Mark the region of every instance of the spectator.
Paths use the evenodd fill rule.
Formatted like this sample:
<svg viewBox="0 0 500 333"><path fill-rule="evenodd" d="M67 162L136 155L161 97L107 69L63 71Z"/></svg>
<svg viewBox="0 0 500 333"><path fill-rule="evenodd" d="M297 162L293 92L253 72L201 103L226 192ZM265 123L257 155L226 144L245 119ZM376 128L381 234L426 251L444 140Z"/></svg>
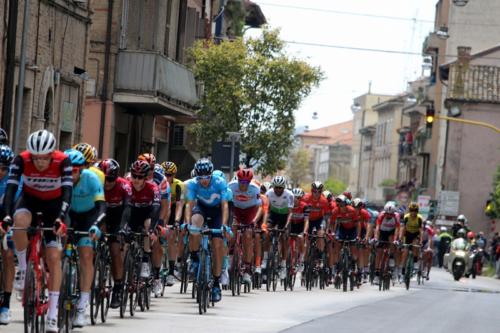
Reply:
<svg viewBox="0 0 500 333"><path fill-rule="evenodd" d="M498 244L496 248L496 277L500 279L500 244Z"/></svg>
<svg viewBox="0 0 500 333"><path fill-rule="evenodd" d="M499 234L497 231L493 236L491 242L489 256L491 261L491 265L493 265L494 267L496 260L496 253L497 247L500 243L500 239Z"/></svg>
<svg viewBox="0 0 500 333"><path fill-rule="evenodd" d="M450 244L453 238L448 232L448 230L446 227L442 226L440 229L439 239L438 258L438 263L440 268L444 267L443 266L444 255L448 252Z"/></svg>

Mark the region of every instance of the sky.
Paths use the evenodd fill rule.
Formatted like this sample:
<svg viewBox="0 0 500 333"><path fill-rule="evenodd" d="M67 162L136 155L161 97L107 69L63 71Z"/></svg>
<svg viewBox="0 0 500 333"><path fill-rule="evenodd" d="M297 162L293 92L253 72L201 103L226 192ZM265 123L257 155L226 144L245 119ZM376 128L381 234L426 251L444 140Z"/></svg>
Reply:
<svg viewBox="0 0 500 333"><path fill-rule="evenodd" d="M371 81L371 92L381 94L397 94L405 91L408 83L422 75L422 44L425 38L434 28L433 24L437 0L304 0L252 0L260 5L270 27L281 29L281 38L287 42L287 52L291 55L305 60L315 66L320 66L325 76L319 87L313 90L296 112L296 127L308 126L310 130L352 119L351 105L354 98L368 92ZM330 47L335 46L368 49L401 51L418 54L410 55ZM290 43L293 42L328 45L323 47ZM250 29L247 35L256 36L260 32L256 29ZM317 119L312 119L315 111L318 115ZM295 7L306 7L311 9L299 8Z"/></svg>

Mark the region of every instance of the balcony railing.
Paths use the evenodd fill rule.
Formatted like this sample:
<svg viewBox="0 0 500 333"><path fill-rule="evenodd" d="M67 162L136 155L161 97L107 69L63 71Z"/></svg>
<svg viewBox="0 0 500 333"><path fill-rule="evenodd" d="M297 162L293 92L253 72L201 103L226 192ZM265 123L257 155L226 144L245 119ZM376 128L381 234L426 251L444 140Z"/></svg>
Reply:
<svg viewBox="0 0 500 333"><path fill-rule="evenodd" d="M162 98L171 102L189 107L194 107L198 102L198 98L195 79L193 72L184 66L160 54L146 51L137 51L121 50L118 55L118 59L115 82L115 92L127 92L139 95L145 95Z"/></svg>
<svg viewBox="0 0 500 333"><path fill-rule="evenodd" d="M457 100L475 102L479 102L500 103L500 67L479 65L470 65L454 64L450 66L449 75L449 85L447 97L450 100Z"/></svg>

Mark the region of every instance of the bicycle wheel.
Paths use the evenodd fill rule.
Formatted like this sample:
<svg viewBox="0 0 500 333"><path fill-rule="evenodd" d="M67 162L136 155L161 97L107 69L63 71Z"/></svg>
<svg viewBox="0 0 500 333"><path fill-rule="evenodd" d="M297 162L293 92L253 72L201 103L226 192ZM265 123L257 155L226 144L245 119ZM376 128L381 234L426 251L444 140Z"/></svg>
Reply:
<svg viewBox="0 0 500 333"><path fill-rule="evenodd" d="M40 259L40 283L36 289L36 292L38 300L37 312L36 321L36 333L45 333L45 320L48 309L48 287L46 277L47 279L47 273L45 268L45 264L43 260L44 259Z"/></svg>
<svg viewBox="0 0 500 333"><path fill-rule="evenodd" d="M266 290L269 292L272 288L272 279L274 260L274 254L271 250L268 255L268 257L266 269Z"/></svg>
<svg viewBox="0 0 500 333"><path fill-rule="evenodd" d="M131 285L131 276L129 276L131 270L130 268L131 264L130 251L127 251L124 261L124 271L123 280L124 284L121 291L121 302L119 311L120 313L120 318L124 318L126 311L127 304L128 300L129 292Z"/></svg>
<svg viewBox="0 0 500 333"><path fill-rule="evenodd" d="M188 262L189 250L187 246L188 245L185 245L181 261L181 280L180 293L183 294L187 293L188 279Z"/></svg>
<svg viewBox="0 0 500 333"><path fill-rule="evenodd" d="M103 295L101 298L101 322L104 323L106 322L108 313L109 312L111 292L112 288L112 277L110 265L110 261L107 259L103 262L103 272L104 270L103 279L103 290L102 288ZM106 258L109 258L108 255Z"/></svg>
<svg viewBox="0 0 500 333"><path fill-rule="evenodd" d="M413 270L413 254L410 252L407 257L407 260L405 270L404 282L407 290L409 290L411 277ZM412 249L408 250L411 251L411 250Z"/></svg>
<svg viewBox="0 0 500 333"><path fill-rule="evenodd" d="M139 297L139 279L142 260L142 256L135 256L135 260L131 262L129 276L130 281L129 298L129 311L131 316L134 316L138 305Z"/></svg>
<svg viewBox="0 0 500 333"><path fill-rule="evenodd" d="M206 301L207 303L205 292L207 287L206 286L206 275L205 268L206 270L205 264L206 256L204 251L200 251L199 258L199 269L197 279L197 288L198 302L198 306L199 314L202 315L205 311L206 313Z"/></svg>
<svg viewBox="0 0 500 333"><path fill-rule="evenodd" d="M72 293L73 286L72 285L72 269L70 261L68 258L64 258L62 266L62 278L59 298L58 311L58 326L61 332L69 333L72 329L71 325L72 319L72 310L73 306Z"/></svg>
<svg viewBox="0 0 500 333"><path fill-rule="evenodd" d="M239 257L237 249L234 249L233 254L230 272L230 288L232 293L232 297L237 295L237 285L239 278Z"/></svg>
<svg viewBox="0 0 500 333"><path fill-rule="evenodd" d="M25 286L23 294L23 301L24 323L24 333L32 333L36 331L36 300L35 277L33 263L29 262L26 272L25 281Z"/></svg>
<svg viewBox="0 0 500 333"><path fill-rule="evenodd" d="M372 251L370 252L369 261L369 280L371 285L373 285L374 284L375 272L376 269L375 264L376 255L374 251Z"/></svg>
<svg viewBox="0 0 500 333"><path fill-rule="evenodd" d="M349 265L348 261L349 259L347 254L345 250L343 250L341 256L342 254L342 275L341 273L342 279L342 284L343 292L346 292L347 290L349 275L348 268L349 270Z"/></svg>
<svg viewBox="0 0 500 333"><path fill-rule="evenodd" d="M94 274L91 287L90 298L90 314L91 324L94 325L97 323L97 319L99 315L99 311L101 303L101 282L103 273L101 266L101 256L99 251L98 251L95 258L94 263Z"/></svg>

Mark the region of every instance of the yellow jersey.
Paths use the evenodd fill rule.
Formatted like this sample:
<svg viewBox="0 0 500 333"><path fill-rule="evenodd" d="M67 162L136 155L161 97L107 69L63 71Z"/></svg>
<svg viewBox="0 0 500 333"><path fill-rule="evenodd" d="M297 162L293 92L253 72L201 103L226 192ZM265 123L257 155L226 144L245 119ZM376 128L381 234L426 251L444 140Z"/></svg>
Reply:
<svg viewBox="0 0 500 333"><path fill-rule="evenodd" d="M422 227L423 221L423 217L419 214L417 214L413 219L410 213L408 213L404 215L403 222L406 228L406 232L411 233L418 233Z"/></svg>
<svg viewBox="0 0 500 333"><path fill-rule="evenodd" d="M100 183L104 186L105 180L105 175L99 168L92 166L88 168L90 169L88 170L92 171L95 175L96 174L99 179Z"/></svg>
<svg viewBox="0 0 500 333"><path fill-rule="evenodd" d="M172 182L172 184L170 184L171 194L171 200L172 204L173 204L181 200L184 200L185 188L185 187L184 183L180 180L176 178L174 178Z"/></svg>

